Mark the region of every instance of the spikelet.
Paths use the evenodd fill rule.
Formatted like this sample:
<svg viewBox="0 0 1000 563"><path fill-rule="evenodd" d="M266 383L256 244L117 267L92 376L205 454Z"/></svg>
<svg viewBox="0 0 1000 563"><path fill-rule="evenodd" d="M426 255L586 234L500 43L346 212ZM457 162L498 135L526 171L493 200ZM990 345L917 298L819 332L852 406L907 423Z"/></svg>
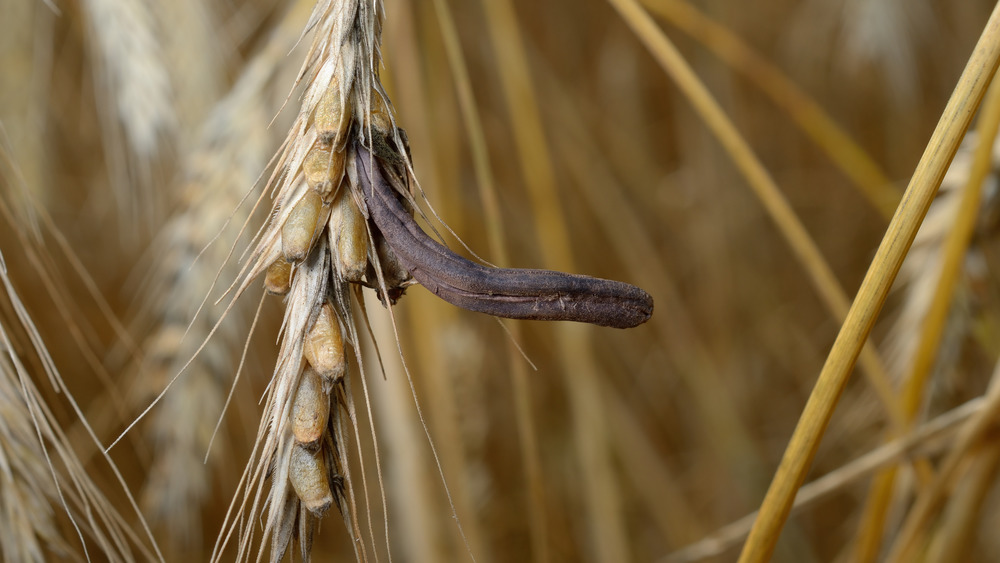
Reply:
<svg viewBox="0 0 1000 563"><path fill-rule="evenodd" d="M265 288L271 295L285 295L290 289L291 283L292 265L282 257L274 261L268 268L265 275Z"/></svg>
<svg viewBox="0 0 1000 563"><path fill-rule="evenodd" d="M385 99L378 91L373 89L370 95L371 105L370 113L366 115L363 122L366 128L370 125L374 130L385 136L391 135L393 128L391 113Z"/></svg>
<svg viewBox="0 0 1000 563"><path fill-rule="evenodd" d="M316 517L322 517L333 503L333 495L323 452L311 452L300 444L292 448L289 477L296 494L304 506Z"/></svg>
<svg viewBox="0 0 1000 563"><path fill-rule="evenodd" d="M338 151L342 151L347 138L352 116L350 98L341 90L339 82L333 81L327 88L316 107L314 118L314 124L321 142L333 148Z"/></svg>
<svg viewBox="0 0 1000 563"><path fill-rule="evenodd" d="M172 86L157 32L155 18L148 4L141 0L86 0L83 4L96 48L107 75L107 81L113 94L122 127L124 127L131 149L142 158L150 158L158 151L164 135L170 134L176 126L177 119L171 100Z"/></svg>
<svg viewBox="0 0 1000 563"><path fill-rule="evenodd" d="M335 195L334 189L339 187L344 174L345 152L334 148L322 142L322 140L317 140L307 155L303 163L303 171L308 184L322 199L324 204L328 204Z"/></svg>
<svg viewBox="0 0 1000 563"><path fill-rule="evenodd" d="M310 365L322 379L327 391L344 376L346 369L346 360L344 352L343 336L338 322L330 304L324 304L320 310L315 323L307 335L304 345L304 356Z"/></svg>
<svg viewBox="0 0 1000 563"><path fill-rule="evenodd" d="M328 223L331 248L335 249L336 253L334 263L336 270L335 274L346 281L356 283L360 283L364 278L368 264L369 241L366 221L350 190L342 187L336 197Z"/></svg>
<svg viewBox="0 0 1000 563"><path fill-rule="evenodd" d="M281 231L282 250L285 260L291 263L301 262L306 256L321 232L329 212L329 206L325 206L319 193L309 188L294 205L282 226Z"/></svg>
<svg viewBox="0 0 1000 563"><path fill-rule="evenodd" d="M329 389L324 389L324 382L316 370L310 367L306 367L303 372L296 392L292 412L292 432L297 443L308 449L315 450L323 436L323 432L327 426L330 407Z"/></svg>

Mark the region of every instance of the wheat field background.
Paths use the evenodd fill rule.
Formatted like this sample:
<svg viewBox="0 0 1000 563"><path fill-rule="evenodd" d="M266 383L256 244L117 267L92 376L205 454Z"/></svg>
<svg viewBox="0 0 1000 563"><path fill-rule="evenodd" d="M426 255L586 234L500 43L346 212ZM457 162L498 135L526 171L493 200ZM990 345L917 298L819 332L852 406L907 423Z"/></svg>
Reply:
<svg viewBox="0 0 1000 563"><path fill-rule="evenodd" d="M370 328L359 328L365 374L350 364L358 422L346 448L359 515L351 533L334 509L323 519L310 552L317 561L355 559L411 561L735 561L770 486L761 521L743 552L746 561L990 561L1000 559L998 471L1000 312L993 142L1000 113L1000 88L986 91L981 114L957 154L864 351L847 352L841 380L802 417L820 430L802 451L786 448L821 372L837 378L840 328L885 235L904 232L908 215L889 225L907 185L933 187L918 170L946 167L954 149L932 133L938 123L960 140L996 67L997 31L990 2L931 0L552 0L384 1L381 77L428 201L470 250L498 266L555 269L633 282L657 300L653 319L636 329L494 319L450 306L419 287L409 289L390 316L366 290ZM269 199L253 208L302 100L296 81L313 36L298 41L314 3L302 0L0 0L0 531L3 560L232 560L236 543L216 544L228 531L270 551L260 514L228 515L253 449L276 359L284 305L257 283L234 303L227 299L253 235L268 219ZM959 78L983 51L978 83ZM785 513L800 478L807 483L786 522ZM968 105L953 114L944 109L953 93ZM775 473L782 458L808 474ZM881 299L862 290L862 308L880 307ZM469 255L452 233L448 245Z"/></svg>

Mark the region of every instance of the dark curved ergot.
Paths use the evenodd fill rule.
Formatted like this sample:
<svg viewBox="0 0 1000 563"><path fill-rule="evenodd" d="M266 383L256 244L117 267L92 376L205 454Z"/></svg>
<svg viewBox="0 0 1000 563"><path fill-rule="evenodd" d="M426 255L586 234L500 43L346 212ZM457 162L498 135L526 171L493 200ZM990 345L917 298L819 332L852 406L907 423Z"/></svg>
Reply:
<svg viewBox="0 0 1000 563"><path fill-rule="evenodd" d="M405 209L391 184L384 177L379 159L371 157L369 151L359 144L356 151L359 184L371 218L402 264L419 283L447 302L466 309L501 317L518 319L575 321L616 328L632 328L650 319L653 308L653 299L640 288L621 282L548 270L486 267L461 257L427 235Z"/></svg>

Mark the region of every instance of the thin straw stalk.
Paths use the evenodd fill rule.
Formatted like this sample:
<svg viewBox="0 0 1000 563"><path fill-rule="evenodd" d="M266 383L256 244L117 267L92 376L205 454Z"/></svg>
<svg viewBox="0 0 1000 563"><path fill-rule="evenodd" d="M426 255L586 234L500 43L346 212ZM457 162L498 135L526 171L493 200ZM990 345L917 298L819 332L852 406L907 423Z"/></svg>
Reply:
<svg viewBox="0 0 1000 563"><path fill-rule="evenodd" d="M978 528L978 520L989 493L996 483L997 470L1000 465L1000 448L995 441L989 441L976 448L969 467L960 477L950 497L948 510L929 547L927 561L965 561L970 560Z"/></svg>
<svg viewBox="0 0 1000 563"><path fill-rule="evenodd" d="M741 562L765 561L771 556L793 503L797 489L803 481L850 374L909 248L967 128L1000 61L1000 4L995 8L915 171L897 212L893 218L823 368L762 505L757 519L741 555Z"/></svg>
<svg viewBox="0 0 1000 563"><path fill-rule="evenodd" d="M940 505L949 489L954 483L960 468L968 461L974 461L976 456L975 446L980 443L993 426L1000 411L1000 361L995 368L984 408L965 425L951 450L942 464L941 469L934 482L918 499L908 516L890 552L887 561L902 561L911 559L921 533L929 522L934 510Z"/></svg>
<svg viewBox="0 0 1000 563"><path fill-rule="evenodd" d="M957 431L962 423L974 417L986 407L985 398L977 397L951 410L916 428L905 436L884 444L852 461L803 486L795 498L793 509L797 511L810 505L889 465L910 457L925 457L935 455L950 444L951 435ZM696 561L719 556L734 547L748 535L757 516L756 511L720 528L702 539L670 554L660 561L674 563Z"/></svg>
<svg viewBox="0 0 1000 563"><path fill-rule="evenodd" d="M984 181L992 171L993 144L1000 124L1000 89L994 85L986 102L977 129L978 144L975 151L972 169L960 203L954 226L945 241L940 275L933 298L926 314L910 370L902 391L904 414L910 424L918 414L952 305L955 291L978 218ZM859 532L857 556L860 561L874 560L880 544L889 502L895 483L896 468L891 468L878 477L873 485Z"/></svg>

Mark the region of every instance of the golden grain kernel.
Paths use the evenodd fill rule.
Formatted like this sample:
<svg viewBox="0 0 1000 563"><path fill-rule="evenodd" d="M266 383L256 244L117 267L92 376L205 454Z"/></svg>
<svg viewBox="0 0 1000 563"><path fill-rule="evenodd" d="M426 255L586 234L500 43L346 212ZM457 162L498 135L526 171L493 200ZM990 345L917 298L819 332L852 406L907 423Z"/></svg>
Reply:
<svg viewBox="0 0 1000 563"><path fill-rule="evenodd" d="M328 203L333 196L333 191L335 187L339 186L344 174L344 168L346 155L345 151L326 145L320 141L316 141L303 161L302 168L308 185L320 195L324 203Z"/></svg>
<svg viewBox="0 0 1000 563"><path fill-rule="evenodd" d="M320 141L339 149L347 137L351 115L350 100L344 100L339 86L336 82L332 82L317 104L314 116L314 122Z"/></svg>
<svg viewBox="0 0 1000 563"><path fill-rule="evenodd" d="M334 201L329 221L329 225L333 238L333 245L336 250L336 263L337 271L344 280L356 283L362 281L367 265L367 259L369 243L366 221L352 195L346 185L341 187Z"/></svg>
<svg viewBox="0 0 1000 563"><path fill-rule="evenodd" d="M297 496L306 508L317 517L322 517L334 501L328 477L326 465L322 450L313 453L300 445L296 444L292 448L289 471L289 479Z"/></svg>
<svg viewBox="0 0 1000 563"><path fill-rule="evenodd" d="M342 332L331 305L327 303L321 309L316 321L306 337L304 345L304 356L309 363L324 380L328 386L342 378L346 370L346 362Z"/></svg>
<svg viewBox="0 0 1000 563"><path fill-rule="evenodd" d="M274 295L285 295L290 289L292 269L292 265L283 258L278 258L275 262L270 265L266 271L264 284L267 292Z"/></svg>
<svg viewBox="0 0 1000 563"><path fill-rule="evenodd" d="M323 203L319 194L309 188L294 206L284 223L281 230L283 255L287 261L294 263L301 261L306 257L318 233L322 227L319 223L319 219L323 211Z"/></svg>
<svg viewBox="0 0 1000 563"><path fill-rule="evenodd" d="M317 371L308 365L302 373L295 395L292 411L292 432L297 442L310 449L316 449L327 425L330 409L330 398L328 392L324 391L323 381Z"/></svg>

